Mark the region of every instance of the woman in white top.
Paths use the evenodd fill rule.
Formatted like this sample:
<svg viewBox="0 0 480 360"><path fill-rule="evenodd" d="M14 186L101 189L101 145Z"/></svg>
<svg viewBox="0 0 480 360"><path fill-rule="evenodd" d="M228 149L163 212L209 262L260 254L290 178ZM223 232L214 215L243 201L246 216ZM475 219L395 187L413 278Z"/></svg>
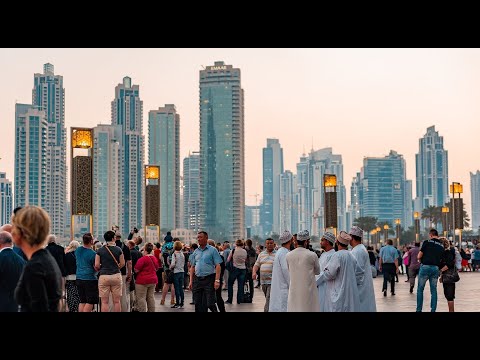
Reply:
<svg viewBox="0 0 480 360"><path fill-rule="evenodd" d="M184 304L184 269L185 259L184 255L182 251L183 246L180 241L175 241L174 245L173 247L175 251L172 255L172 259L171 263L170 268L173 272L173 282L175 291L176 303L170 308L183 308Z"/></svg>
<svg viewBox="0 0 480 360"><path fill-rule="evenodd" d="M229 271L228 286L228 298L226 302L228 304L232 304L233 296L233 285L236 279L238 283L237 300L237 304L243 303L244 291L244 286L246 274L246 269L247 251L243 248L244 244L240 239L235 241L235 249L231 251L226 262L233 261L233 271Z"/></svg>

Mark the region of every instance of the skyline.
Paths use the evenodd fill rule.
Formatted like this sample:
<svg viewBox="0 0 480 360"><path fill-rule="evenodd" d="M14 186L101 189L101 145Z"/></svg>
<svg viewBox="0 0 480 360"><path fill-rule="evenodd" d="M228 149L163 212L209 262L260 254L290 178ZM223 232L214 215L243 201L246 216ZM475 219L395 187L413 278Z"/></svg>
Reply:
<svg viewBox="0 0 480 360"><path fill-rule="evenodd" d="M393 150L405 157L408 180L413 180L413 194L415 198L415 155L418 151L418 141L430 126L434 126L444 140L445 149L449 151L449 182L458 181L464 185L464 200L468 214L472 218L469 174L480 169L479 161L475 162L475 142L479 127L480 106L477 100L480 94L480 49L144 49L0 49L0 59L3 80L8 86L0 88L0 117L7 136L0 145L0 171L6 172L9 180L14 181L14 135L15 103L30 103L33 73L42 73L43 63L53 63L56 74L63 76L65 92L65 127L82 126L94 127L99 124L110 124L110 107L115 88L125 76L131 77L134 84L139 85L143 104L144 137L148 138L146 113L166 104L175 104L182 121L180 139L180 162L191 152L199 150L199 88L198 75L201 68L220 60L242 70L242 87L245 91L245 204L255 205L255 193L262 194L263 185L261 152L268 138L278 138L284 150L284 169L296 172L296 165L304 149L308 153L313 145L315 150L330 147L343 158L345 183L349 199L351 180L363 165L363 157L383 157ZM357 149L353 145L355 140L361 141Z"/></svg>

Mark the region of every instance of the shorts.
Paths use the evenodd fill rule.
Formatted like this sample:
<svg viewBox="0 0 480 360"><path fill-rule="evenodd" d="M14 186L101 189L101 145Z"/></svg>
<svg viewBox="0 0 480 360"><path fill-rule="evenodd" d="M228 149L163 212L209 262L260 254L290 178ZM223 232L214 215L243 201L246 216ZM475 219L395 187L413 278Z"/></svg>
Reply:
<svg viewBox="0 0 480 360"><path fill-rule="evenodd" d="M122 277L121 273L117 273L112 275L101 275L98 282L99 294L101 298L107 297L108 298L111 291L113 297L118 297L119 299L122 295Z"/></svg>
<svg viewBox="0 0 480 360"><path fill-rule="evenodd" d="M174 276L173 276L174 274L172 270L167 270L165 273L165 283L169 284L173 284L174 282L173 280Z"/></svg>
<svg viewBox="0 0 480 360"><path fill-rule="evenodd" d="M97 280L83 280L77 279L76 282L77 287L80 300L80 303L87 304L98 304L99 300L99 289Z"/></svg>
<svg viewBox="0 0 480 360"><path fill-rule="evenodd" d="M445 297L447 300L448 301L454 301L455 297L455 283L443 283L444 293Z"/></svg>

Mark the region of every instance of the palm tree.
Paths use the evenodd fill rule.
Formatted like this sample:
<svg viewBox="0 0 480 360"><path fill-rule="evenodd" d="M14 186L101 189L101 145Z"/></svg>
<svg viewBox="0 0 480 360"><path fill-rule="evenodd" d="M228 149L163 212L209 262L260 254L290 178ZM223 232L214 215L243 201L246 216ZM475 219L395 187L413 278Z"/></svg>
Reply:
<svg viewBox="0 0 480 360"><path fill-rule="evenodd" d="M354 219L353 225L358 226L362 229L367 233L368 244L370 244L370 231L371 231L376 228L376 224L378 219L375 217L365 216L367 217L361 217Z"/></svg>
<svg viewBox="0 0 480 360"><path fill-rule="evenodd" d="M442 215L442 207L438 206L428 206L428 207L422 210L421 218L424 219L429 219L429 228L433 228L433 224L437 225L438 221L441 221Z"/></svg>

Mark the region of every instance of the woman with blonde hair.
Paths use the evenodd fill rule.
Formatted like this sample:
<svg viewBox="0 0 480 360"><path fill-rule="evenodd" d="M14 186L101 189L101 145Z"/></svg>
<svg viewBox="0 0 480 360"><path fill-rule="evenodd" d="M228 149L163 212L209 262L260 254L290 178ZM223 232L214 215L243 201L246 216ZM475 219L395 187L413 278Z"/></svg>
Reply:
<svg viewBox="0 0 480 360"><path fill-rule="evenodd" d="M68 311L71 312L78 312L80 300L78 289L76 283L76 271L77 267L75 251L80 245L79 241L73 240L69 244L65 249L65 266L67 274L66 277L66 291Z"/></svg>
<svg viewBox="0 0 480 360"><path fill-rule="evenodd" d="M45 249L46 240L50 230L50 219L48 215L42 208L35 206L27 206L16 211L12 217L12 235L15 245L19 247L26 256L28 260L24 268L15 291L15 298L19 306L20 312L58 312L60 301L62 297L62 276L58 264L49 251Z"/></svg>

